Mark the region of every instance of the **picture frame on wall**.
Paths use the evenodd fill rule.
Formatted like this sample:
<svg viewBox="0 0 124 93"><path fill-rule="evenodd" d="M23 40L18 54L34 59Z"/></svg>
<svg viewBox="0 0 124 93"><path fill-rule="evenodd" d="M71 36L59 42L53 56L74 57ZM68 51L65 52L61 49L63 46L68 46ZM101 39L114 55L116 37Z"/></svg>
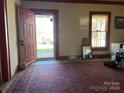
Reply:
<svg viewBox="0 0 124 93"><path fill-rule="evenodd" d="M124 29L124 16L116 16L115 19L115 28L118 29Z"/></svg>

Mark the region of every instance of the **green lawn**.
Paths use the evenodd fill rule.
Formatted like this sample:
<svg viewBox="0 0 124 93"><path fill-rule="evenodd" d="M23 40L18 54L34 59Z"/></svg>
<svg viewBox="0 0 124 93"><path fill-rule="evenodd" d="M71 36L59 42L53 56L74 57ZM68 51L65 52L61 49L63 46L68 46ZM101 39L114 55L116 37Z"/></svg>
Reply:
<svg viewBox="0 0 124 93"><path fill-rule="evenodd" d="M38 52L46 52L44 53L48 52L52 52L54 50L51 48L47 49L49 48L45 49L37 49Z"/></svg>
<svg viewBox="0 0 124 93"><path fill-rule="evenodd" d="M37 49L37 58L41 58L52 57L54 56L54 51L51 47L50 49Z"/></svg>

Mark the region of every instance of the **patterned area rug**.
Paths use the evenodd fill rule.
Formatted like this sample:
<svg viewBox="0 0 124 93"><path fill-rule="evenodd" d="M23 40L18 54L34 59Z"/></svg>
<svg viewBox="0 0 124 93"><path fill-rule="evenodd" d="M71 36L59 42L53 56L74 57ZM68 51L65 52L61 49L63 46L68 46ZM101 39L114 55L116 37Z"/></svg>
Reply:
<svg viewBox="0 0 124 93"><path fill-rule="evenodd" d="M106 67L103 64L103 62L61 62L51 61L43 62L40 61L33 63L31 66L22 72L21 73L12 84L6 93L124 93L124 71L120 70L117 70Z"/></svg>

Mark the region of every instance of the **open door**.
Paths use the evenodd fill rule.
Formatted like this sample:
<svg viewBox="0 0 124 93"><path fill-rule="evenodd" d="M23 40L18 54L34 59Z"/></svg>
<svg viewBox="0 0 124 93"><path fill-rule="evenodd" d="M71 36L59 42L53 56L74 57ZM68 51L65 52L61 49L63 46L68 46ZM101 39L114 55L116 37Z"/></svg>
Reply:
<svg viewBox="0 0 124 93"><path fill-rule="evenodd" d="M19 31L18 35L19 39L19 55L20 63L28 64L36 60L36 41L35 26L35 17L33 12L24 8L20 6L17 6L18 16L18 27Z"/></svg>

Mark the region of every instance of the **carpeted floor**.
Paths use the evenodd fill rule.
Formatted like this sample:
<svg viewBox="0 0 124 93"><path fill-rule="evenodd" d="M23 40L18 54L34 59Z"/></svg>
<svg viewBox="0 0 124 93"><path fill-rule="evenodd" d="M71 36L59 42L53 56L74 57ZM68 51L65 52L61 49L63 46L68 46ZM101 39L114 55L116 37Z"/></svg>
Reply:
<svg viewBox="0 0 124 93"><path fill-rule="evenodd" d="M9 88L6 93L124 93L124 71L120 70L117 70L106 67L103 64L103 62L63 62L49 61L43 62L39 61L37 62L32 64L29 68L22 72L21 73L16 79Z"/></svg>

